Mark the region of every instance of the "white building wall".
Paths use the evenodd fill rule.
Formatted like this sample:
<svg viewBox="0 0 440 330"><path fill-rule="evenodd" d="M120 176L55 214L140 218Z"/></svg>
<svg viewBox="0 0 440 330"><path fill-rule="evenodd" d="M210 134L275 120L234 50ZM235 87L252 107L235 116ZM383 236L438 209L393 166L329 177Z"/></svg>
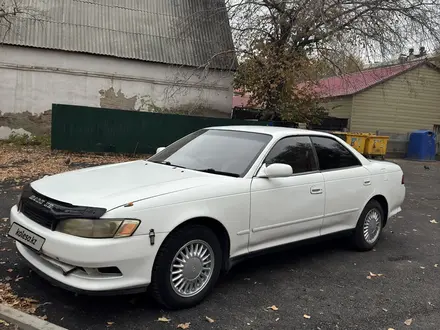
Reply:
<svg viewBox="0 0 440 330"><path fill-rule="evenodd" d="M1 45L0 50L0 112L5 113L19 113L27 111L38 114L50 109L53 103L57 103L98 107L109 107L120 108L121 105L128 110L153 110L152 106L173 108L200 105L218 112L227 118L231 114L233 73L182 67L102 56L41 49Z"/></svg>

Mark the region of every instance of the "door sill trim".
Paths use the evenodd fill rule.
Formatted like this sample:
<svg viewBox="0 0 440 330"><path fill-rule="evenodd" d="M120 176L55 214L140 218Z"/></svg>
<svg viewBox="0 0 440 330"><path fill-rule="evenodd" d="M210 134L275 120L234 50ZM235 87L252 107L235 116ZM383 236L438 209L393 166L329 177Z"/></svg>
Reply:
<svg viewBox="0 0 440 330"><path fill-rule="evenodd" d="M322 215L318 216L308 218L281 223L270 225L254 228L253 227L252 232L258 232L283 227L301 223L316 220L322 219L325 217Z"/></svg>

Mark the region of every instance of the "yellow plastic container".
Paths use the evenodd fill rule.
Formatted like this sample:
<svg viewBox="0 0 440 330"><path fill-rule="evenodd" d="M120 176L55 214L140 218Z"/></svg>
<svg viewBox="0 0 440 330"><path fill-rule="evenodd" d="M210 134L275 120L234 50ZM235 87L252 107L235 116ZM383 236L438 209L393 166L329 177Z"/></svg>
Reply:
<svg viewBox="0 0 440 330"><path fill-rule="evenodd" d="M387 150L387 145L389 140L389 136L370 136L369 138L368 136L365 146L365 155L372 156L382 156L382 159L385 154L386 154Z"/></svg>
<svg viewBox="0 0 440 330"><path fill-rule="evenodd" d="M372 134L366 133L352 133L348 132L346 136L346 142L356 149L360 153L364 154L366 142L368 138L372 136Z"/></svg>
<svg viewBox="0 0 440 330"><path fill-rule="evenodd" d="M335 131L331 132L331 134L336 136L342 139L342 140L346 141L346 138L347 132L344 132Z"/></svg>

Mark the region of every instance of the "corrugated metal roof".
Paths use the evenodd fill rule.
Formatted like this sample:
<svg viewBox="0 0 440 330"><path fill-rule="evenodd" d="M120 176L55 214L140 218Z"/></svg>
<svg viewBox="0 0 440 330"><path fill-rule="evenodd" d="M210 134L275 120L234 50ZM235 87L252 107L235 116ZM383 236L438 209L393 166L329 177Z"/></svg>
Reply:
<svg viewBox="0 0 440 330"><path fill-rule="evenodd" d="M14 20L12 28L5 36L2 41L6 44L71 51L114 56L124 58L189 66L203 66L210 62L210 68L227 69L236 69L236 59L232 53L233 43L224 0L23 0L24 5L40 9L42 13L38 20L32 17L22 17ZM0 36L6 34L0 28Z"/></svg>
<svg viewBox="0 0 440 330"><path fill-rule="evenodd" d="M321 79L317 84L314 91L321 97L325 98L332 97L341 97L356 94L366 89L381 83L398 75L422 65L430 63L423 60L421 61L407 62L403 64L399 64L381 67L372 68L357 72L340 76L335 76L327 78Z"/></svg>
<svg viewBox="0 0 440 330"><path fill-rule="evenodd" d="M372 68L349 74L338 76L333 76L319 80L313 88L313 92L323 99L340 97L352 95L359 93L369 88L384 82L408 71L416 68L422 65L426 65L440 72L440 70L437 66L426 60L418 60L420 61L407 62L403 64L398 64L380 67ZM249 103L251 94L247 93L241 97L239 90L235 90L236 93L233 97L233 107L257 107ZM296 88L310 88L309 84L303 83L299 83Z"/></svg>

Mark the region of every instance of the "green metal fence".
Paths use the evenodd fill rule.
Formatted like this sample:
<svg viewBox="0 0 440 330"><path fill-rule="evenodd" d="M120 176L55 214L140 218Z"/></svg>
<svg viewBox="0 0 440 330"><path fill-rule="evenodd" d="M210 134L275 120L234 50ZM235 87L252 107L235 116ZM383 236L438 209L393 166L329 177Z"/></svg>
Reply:
<svg viewBox="0 0 440 330"><path fill-rule="evenodd" d="M212 126L233 125L267 125L267 123L251 121L214 118L129 111L56 104L52 105L52 149L73 151L100 152L133 153L153 154L158 147L165 146L186 135L199 129Z"/></svg>

